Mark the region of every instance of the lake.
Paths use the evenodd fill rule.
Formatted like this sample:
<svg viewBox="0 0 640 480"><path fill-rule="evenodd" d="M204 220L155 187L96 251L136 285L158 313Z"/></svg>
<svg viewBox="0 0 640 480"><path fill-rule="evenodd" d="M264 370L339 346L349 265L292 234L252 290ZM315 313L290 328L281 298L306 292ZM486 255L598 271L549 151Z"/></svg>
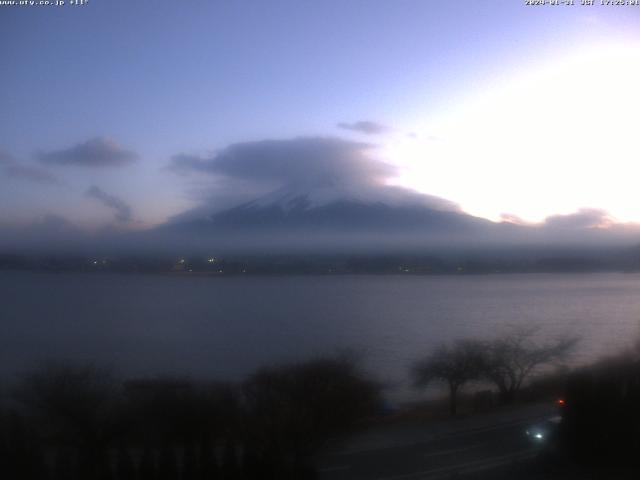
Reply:
<svg viewBox="0 0 640 480"><path fill-rule="evenodd" d="M640 335L640 275L616 273L580 274L517 274L465 276L342 276L205 277L69 273L59 274L2 271L0 275L0 372L4 377L50 359L89 361L112 367L126 375L181 374L238 379L261 365L306 358L343 349L352 349L362 357L363 365L398 391L406 393L408 365L440 342L467 336L490 338L512 325L539 325L541 336L550 338L568 333L583 337L572 362L581 363L632 345Z"/></svg>

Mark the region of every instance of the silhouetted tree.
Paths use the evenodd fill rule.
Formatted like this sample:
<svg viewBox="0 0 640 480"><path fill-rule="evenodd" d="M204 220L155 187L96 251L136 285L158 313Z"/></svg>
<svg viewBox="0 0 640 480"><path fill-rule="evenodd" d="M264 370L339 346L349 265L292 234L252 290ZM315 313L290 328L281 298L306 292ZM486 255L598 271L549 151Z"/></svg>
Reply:
<svg viewBox="0 0 640 480"><path fill-rule="evenodd" d="M116 455L116 480L135 480L136 476L135 473L135 466L130 452L124 444L120 443Z"/></svg>
<svg viewBox="0 0 640 480"><path fill-rule="evenodd" d="M165 443L160 451L160 454L158 464L158 471L157 480L178 480L178 469L175 451L172 445Z"/></svg>
<svg viewBox="0 0 640 480"><path fill-rule="evenodd" d="M150 446L146 444L142 452L139 469L139 474L138 476L139 480L156 480L157 476L157 472L156 461L155 456L153 450L149 447Z"/></svg>
<svg viewBox="0 0 640 480"><path fill-rule="evenodd" d="M53 480L75 480L77 471L74 459L73 452L69 447L57 447L53 462Z"/></svg>
<svg viewBox="0 0 640 480"><path fill-rule="evenodd" d="M8 478L66 480L163 480L267 479L314 478L309 459L326 440L352 428L359 420L376 410L379 388L359 373L353 364L345 359L331 359L260 370L240 387L229 384L195 382L182 378L155 378L116 383L108 372L88 366L48 365L25 376L15 391L14 413L0 411L0 474L9 473Z"/></svg>
<svg viewBox="0 0 640 480"><path fill-rule="evenodd" d="M537 328L521 328L488 343L482 358L483 376L495 384L498 389L501 401L505 403L513 402L524 381L539 367L557 362L565 358L571 352L578 340L577 338L564 338L542 345L538 344L534 339Z"/></svg>
<svg viewBox="0 0 640 480"><path fill-rule="evenodd" d="M458 394L461 388L469 382L477 380L482 376L484 362L485 346L482 342L470 340L461 340L449 345L441 345L430 355L414 364L412 372L416 386L425 387L436 380L447 384L449 391L449 411L451 415L456 415L458 406Z"/></svg>
<svg viewBox="0 0 640 480"><path fill-rule="evenodd" d="M15 389L14 399L19 402L19 410L23 412L43 440L55 442L57 448L73 448L75 460L74 465L78 478L85 480L109 480L111 476L110 465L107 459L107 450L113 434L113 409L117 387L112 376L108 371L89 366L79 366L51 363L26 375ZM56 458L54 468L58 470L58 474L67 467L63 458ZM67 454L63 451L58 451L62 456Z"/></svg>
<svg viewBox="0 0 640 480"><path fill-rule="evenodd" d="M200 443L198 455L198 461L200 477L200 480L214 480L219 478L219 471L217 458L213 449L210 436L207 432L202 437Z"/></svg>
<svg viewBox="0 0 640 480"><path fill-rule="evenodd" d="M224 431L238 429L238 410L237 399L231 385L224 383L199 384L186 378L168 378L143 379L125 382L124 397L127 410L125 414L132 433L139 441L155 443L157 448L161 447L163 442L183 443L196 442L204 435L212 437L223 435Z"/></svg>
<svg viewBox="0 0 640 480"><path fill-rule="evenodd" d="M379 403L379 387L360 373L353 361L347 358L314 360L299 364L263 369L249 378L244 384L243 397L247 421L245 441L250 454L248 460L255 466L258 462L263 470L261 478L290 478L297 465L307 465L309 459L328 439L352 429L359 421L375 412Z"/></svg>
<svg viewBox="0 0 640 480"><path fill-rule="evenodd" d="M230 438L225 442L223 450L221 469L222 477L226 480L237 480L240 476L240 471L238 459L238 455L235 443Z"/></svg>
<svg viewBox="0 0 640 480"><path fill-rule="evenodd" d="M640 356L636 353L630 353L603 360L594 365L577 370L570 375L566 386L561 435L564 444L575 460L592 466L632 468L635 474L627 478L636 478L640 467L640 396Z"/></svg>
<svg viewBox="0 0 640 480"><path fill-rule="evenodd" d="M183 454L182 469L182 480L198 480L198 465L197 454L195 446L194 441L190 440L186 443Z"/></svg>
<svg viewBox="0 0 640 480"><path fill-rule="evenodd" d="M62 364L51 364L27 374L16 389L15 396L22 406L25 412L46 435L55 437L60 442L88 448L101 445L110 433L115 392L117 388L112 375L107 371L91 366L74 366Z"/></svg>
<svg viewBox="0 0 640 480"><path fill-rule="evenodd" d="M28 480L39 480L47 477L47 471L44 459L43 445L35 431L23 417L14 412L9 414L3 420L6 437L1 453L1 457L3 469L0 474L4 478Z"/></svg>

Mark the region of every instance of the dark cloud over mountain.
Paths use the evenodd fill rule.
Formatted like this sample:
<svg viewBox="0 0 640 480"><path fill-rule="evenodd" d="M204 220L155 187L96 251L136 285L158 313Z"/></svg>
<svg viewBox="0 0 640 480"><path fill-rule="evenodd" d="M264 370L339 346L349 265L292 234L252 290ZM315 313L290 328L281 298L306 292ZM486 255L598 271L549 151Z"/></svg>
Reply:
<svg viewBox="0 0 640 480"><path fill-rule="evenodd" d="M225 176L230 178L260 182L276 182L280 184L314 184L312 185L378 183L395 174L395 168L369 155L372 145L329 137L302 137L289 140L267 140L234 144L209 157L201 157L190 155L177 155L172 158L171 167L174 171L182 173L193 172L200 172Z"/></svg>
<svg viewBox="0 0 640 480"><path fill-rule="evenodd" d="M170 168L179 174L198 174L217 179L217 183L211 185L210 197L200 198L202 205L177 217L182 220L215 211L219 205L234 206L219 195L221 191L231 193L231 197L238 198L232 194L235 185L245 194L244 202L260 198L259 204L279 203L280 198L304 198L315 206L341 200L356 201L360 203L382 203L420 205L443 210L460 210L454 203L434 196L420 194L404 188L386 185L397 173L397 169L375 156L372 145L333 137L303 137L287 140L267 140L234 144L209 157L202 157L191 155L177 155L172 158ZM243 203L237 200L236 205Z"/></svg>
<svg viewBox="0 0 640 480"><path fill-rule="evenodd" d="M97 137L69 148L65 149L48 152L38 152L37 159L46 164L55 165L77 166L90 167L113 167L124 166L129 164L136 160L138 154L122 147L114 141L103 137Z"/></svg>

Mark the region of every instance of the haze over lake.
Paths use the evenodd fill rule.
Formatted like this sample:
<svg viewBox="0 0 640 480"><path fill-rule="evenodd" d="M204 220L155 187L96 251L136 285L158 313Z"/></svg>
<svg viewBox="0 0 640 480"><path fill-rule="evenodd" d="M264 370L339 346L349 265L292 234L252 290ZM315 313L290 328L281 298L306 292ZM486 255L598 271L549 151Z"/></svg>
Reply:
<svg viewBox="0 0 640 480"><path fill-rule="evenodd" d="M94 362L110 366L127 375L183 374L238 379L262 365L350 349L360 354L366 367L400 391L407 383L407 365L440 342L462 337L491 337L512 325L540 325L541 335L550 337L570 333L583 338L572 362L581 363L631 345L637 337L640 314L640 274L532 274L457 276L325 276L216 278L154 275L66 274L0 272L0 289L2 293L0 367L4 376L50 359Z"/></svg>
<svg viewBox="0 0 640 480"><path fill-rule="evenodd" d="M407 386L407 365L438 343L461 337L491 337L512 325L539 325L542 335L551 337L568 333L583 337L573 361L580 363L630 346L637 337L640 317L640 274L533 274L454 276L347 276L243 277L223 278L172 276L97 274L56 274L0 271L1 310L0 369L4 377L48 359L90 361L111 366L126 375L182 374L238 379L261 365L351 349L361 354L364 366L400 391Z"/></svg>

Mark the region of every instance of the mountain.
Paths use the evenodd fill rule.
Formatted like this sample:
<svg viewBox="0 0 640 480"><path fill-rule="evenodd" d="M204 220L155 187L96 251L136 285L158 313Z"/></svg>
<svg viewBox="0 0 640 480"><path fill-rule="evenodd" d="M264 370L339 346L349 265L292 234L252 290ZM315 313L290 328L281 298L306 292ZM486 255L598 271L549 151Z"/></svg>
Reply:
<svg viewBox="0 0 640 480"><path fill-rule="evenodd" d="M280 190L232 208L197 218L179 219L163 227L168 231L195 234L215 233L219 235L226 233L281 233L302 231L332 234L376 233L381 234L433 234L438 235L461 234L466 235L485 230L494 224L490 221L465 214L453 204L439 198L415 193L395 187L383 187L377 189L374 196L371 191L354 193L333 188L317 189L306 191L295 189Z"/></svg>

